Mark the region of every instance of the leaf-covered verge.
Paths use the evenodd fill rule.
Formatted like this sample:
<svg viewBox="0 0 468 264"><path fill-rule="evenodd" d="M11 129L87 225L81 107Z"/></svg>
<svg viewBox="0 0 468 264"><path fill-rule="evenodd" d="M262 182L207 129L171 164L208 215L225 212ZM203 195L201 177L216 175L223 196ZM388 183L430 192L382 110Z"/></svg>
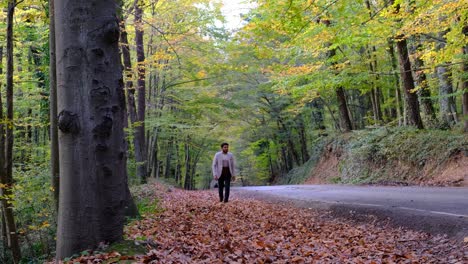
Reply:
<svg viewBox="0 0 468 264"><path fill-rule="evenodd" d="M466 184L466 172L468 168L468 135L453 131L433 130L418 130L410 128L378 128L380 129L355 131L350 133L319 138L314 145L310 160L302 166L293 170L277 181L281 184L302 183L335 183L358 184L413 184L455 186Z"/></svg>
<svg viewBox="0 0 468 264"><path fill-rule="evenodd" d="M234 192L232 201L226 204L219 204L215 191L185 191L168 188L159 184L148 184L145 188L161 198L161 205L164 209L152 214L147 214L143 219L130 223L126 228L126 238L146 247L146 253L131 255L124 255L121 249L106 253L86 254L70 261L70 263L154 263L465 263L468 259L468 244L460 244L443 237L433 237L426 234L404 230L378 227L372 224L353 224L338 220L331 220L314 210L293 208L247 199L238 199Z"/></svg>

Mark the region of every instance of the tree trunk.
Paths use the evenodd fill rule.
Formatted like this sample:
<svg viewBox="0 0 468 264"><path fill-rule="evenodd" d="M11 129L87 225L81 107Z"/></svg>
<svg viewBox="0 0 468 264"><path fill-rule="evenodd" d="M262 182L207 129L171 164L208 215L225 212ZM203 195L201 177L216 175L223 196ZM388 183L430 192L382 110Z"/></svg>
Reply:
<svg viewBox="0 0 468 264"><path fill-rule="evenodd" d="M468 45L465 45L463 49L463 53L465 57L465 63L462 64L462 92L463 90L462 99L463 114L464 126L464 132L468 134L468 74L468 63L466 60L468 57ZM463 27L463 32L466 38L467 35L468 37L468 26Z"/></svg>
<svg viewBox="0 0 468 264"><path fill-rule="evenodd" d="M349 116L348 108L346 100L345 92L343 88L344 87L339 87L335 90L338 101L340 116L340 125L343 130L343 131L347 132L352 130L352 124L351 120Z"/></svg>
<svg viewBox="0 0 468 264"><path fill-rule="evenodd" d="M400 86L400 79L397 73L397 60L395 55L394 44L392 40L388 40L388 54L389 52L392 67L394 84L395 91L394 93L396 105L396 108L394 109L395 115L398 121L398 125L401 126L403 118L402 117L402 104Z"/></svg>
<svg viewBox="0 0 468 264"><path fill-rule="evenodd" d="M335 89L335 92L339 106L340 120L340 125L341 129L345 132L351 131L353 129L352 127L352 123L351 119L349 115L349 111L346 100L345 92L342 86L340 86ZM336 53L336 49L330 49L327 55L328 58L332 58L334 57ZM321 22L327 26L327 27L331 25L331 22L328 20L324 20ZM336 63L332 63L333 66Z"/></svg>
<svg viewBox="0 0 468 264"><path fill-rule="evenodd" d="M450 72L446 66L437 66L436 70L439 81L439 97L440 113L442 121L448 126L451 127L457 122L456 116L456 108L455 101L453 95L453 89L452 84L450 78Z"/></svg>
<svg viewBox="0 0 468 264"><path fill-rule="evenodd" d="M159 136L160 130L157 126L155 129L154 127L154 134L153 153L153 170L156 171L158 170L160 162L159 157L160 153L159 152ZM152 177L156 177L156 173L153 173L154 176Z"/></svg>
<svg viewBox="0 0 468 264"><path fill-rule="evenodd" d="M135 137L136 141L135 148L135 156L137 163L137 175L142 183L146 183L147 163L146 159L145 136L145 112L146 106L145 93L145 73L146 73L144 61L145 61L143 37L144 34L142 17L143 13L141 7L141 1L136 0L134 10L135 8L135 38L137 61L138 65L137 70L138 75L137 84L138 97L137 111L138 125L134 127L136 130Z"/></svg>
<svg viewBox="0 0 468 264"><path fill-rule="evenodd" d="M8 241L7 228L6 224L5 213L2 206L2 208L0 208L1 218L0 216L1 224L1 241L3 244L1 254L2 259L5 259L7 255L7 247L4 245L8 245ZM1 171L0 173L1 175ZM1 191L0 193L1 195Z"/></svg>
<svg viewBox="0 0 468 264"><path fill-rule="evenodd" d="M375 47L372 48L372 51L369 46L368 48L367 46L369 63L368 62L370 72L372 73L371 78L371 86L372 84L371 93L371 101L374 115L374 119L375 123L380 124L383 120L383 118L381 108L380 99L381 95L380 90L377 86L380 77L377 73L377 62L372 53L373 52L375 52Z"/></svg>
<svg viewBox="0 0 468 264"><path fill-rule="evenodd" d="M288 155L290 162L289 161L290 169L294 168L294 164L299 166L299 155L296 150L295 147L294 143L292 139L293 138L289 128L287 128L283 120L280 116L278 112L276 115L278 121L281 126L279 128L280 132L283 136L283 139L287 147L289 155ZM286 137L285 141L284 137Z"/></svg>
<svg viewBox="0 0 468 264"><path fill-rule="evenodd" d="M414 91L414 80L412 76L411 65L408 52L406 39L400 36L396 43L397 48L399 56L400 68L402 83L405 93L405 98L407 103L408 109L408 120L409 124L415 126L419 129L423 129L424 128L420 114L419 105L417 95Z"/></svg>
<svg viewBox="0 0 468 264"><path fill-rule="evenodd" d="M374 119L375 123L381 123L383 120L381 108L380 103L380 92L377 86L378 81L380 77L377 73L377 61L374 54L376 51L375 45L371 48L367 46L367 50L369 62L369 67L371 74L372 79L371 100L373 108L374 115ZM366 0L365 3L368 10L369 16L371 20L373 16L373 11L369 0Z"/></svg>
<svg viewBox="0 0 468 264"><path fill-rule="evenodd" d="M0 219L2 223L0 227L1 236L2 244L2 257L4 258L6 254L6 250L8 246L7 242L8 238L7 235L6 226L5 213L3 209L3 201L0 199L1 202L0 207L0 212L1 214ZM3 170L4 166L3 164L5 160L5 138L3 134L3 124L4 123L0 122L0 183L3 183L4 176L3 175ZM2 95L1 90L2 92L2 85L0 82L0 120L4 119L3 118L3 112ZM0 77L3 73L3 48L4 47L0 46ZM0 188L0 197L3 195L3 188Z"/></svg>
<svg viewBox="0 0 468 264"><path fill-rule="evenodd" d="M1 191L0 195L3 197L8 197L12 195L12 189L14 184L13 179L13 150L14 138L13 131L14 127L13 122L13 72L14 68L13 61L13 21L16 2L15 0L8 1L7 14L7 31L6 56L7 60L6 79L6 119L3 116L3 107L0 101L0 120L6 120L5 130L6 130L5 137L3 132L4 126L0 124L0 146L2 146L0 157L0 166L0 180L4 187L0 189ZM19 263L21 256L21 252L15 222L13 210L12 199L2 199L1 201L6 223L8 239L8 245L12 252L14 262Z"/></svg>
<svg viewBox="0 0 468 264"><path fill-rule="evenodd" d="M62 259L85 249L94 248L101 242L111 243L122 239L126 208L129 202L126 161L126 146L123 128L125 120L125 99L118 42L119 38L119 30L116 1L110 0L90 1L84 0L64 0L55 2L55 20L56 38L58 117L60 160L60 189L57 240L57 259Z"/></svg>
<svg viewBox="0 0 468 264"><path fill-rule="evenodd" d="M180 185L182 179L181 174L182 161L180 159L181 156L179 152L179 144L177 140L177 138L175 142L176 147L175 151L176 159L175 179L176 183Z"/></svg>
<svg viewBox="0 0 468 264"><path fill-rule="evenodd" d="M141 153L144 153L142 144L141 140L144 139L144 129L143 132L143 136L141 136L141 133L138 116L136 111L135 100L135 90L133 86L133 74L131 62L131 58L128 39L127 32L125 26L125 22L121 16L120 23L120 39L123 62L124 71L126 80L125 84L126 96L126 103L128 116L130 120L130 125L133 129L133 142L135 155L135 159L137 163L137 176L142 183L146 182L146 167L141 165L142 160ZM145 172L142 176L141 172L144 168ZM128 125L128 118L124 119Z"/></svg>
<svg viewBox="0 0 468 264"><path fill-rule="evenodd" d="M49 55L50 59L49 64L50 101L49 103L50 115L50 138L51 144L50 148L51 154L51 185L53 189L53 195L55 203L55 210L58 211L59 193L59 184L60 180L59 175L59 158L58 139L57 116L57 92L56 81L57 77L56 72L56 65L55 42L55 21L54 0L49 0L49 21L50 19L49 28Z"/></svg>
<svg viewBox="0 0 468 264"><path fill-rule="evenodd" d="M191 188L191 163L190 146L189 148L190 140L190 136L187 137L187 143L186 141L184 145L185 155L185 170L184 185L184 189L186 190L190 190Z"/></svg>
<svg viewBox="0 0 468 264"><path fill-rule="evenodd" d="M304 163L308 161L310 157L308 153L307 141L305 131L305 127L302 115L299 115L298 118L298 131L300 138L301 151L302 163Z"/></svg>
<svg viewBox="0 0 468 264"><path fill-rule="evenodd" d="M353 122L352 127L355 129L361 129L365 127L365 120L368 109L370 109L369 104L370 101L369 97L371 96L368 94L363 94L358 90L354 89L349 91L348 98L348 103L350 112L350 116L352 117ZM369 99L369 102L367 100L365 99Z"/></svg>
<svg viewBox="0 0 468 264"><path fill-rule="evenodd" d="M421 46L419 39L413 37L412 42L414 42L410 44L410 51L414 58L413 68L414 78L416 83L418 87L418 93L423 112L426 117L430 123L434 122L436 118L435 111L433 105L431 98L430 100L431 94L427 82L426 75L422 69L424 67L424 63L421 59L418 53Z"/></svg>
<svg viewBox="0 0 468 264"><path fill-rule="evenodd" d="M170 173L171 175L172 168L171 164L174 146L174 137L175 136L171 135L167 144L166 153L165 170L164 177L166 178L170 178Z"/></svg>
<svg viewBox="0 0 468 264"><path fill-rule="evenodd" d="M126 80L125 85L127 104L127 110L132 127L137 120L136 108L135 103L135 90L133 86L133 80L132 82L133 74L131 62L131 58L126 28L125 27L125 21L121 20L120 23L120 39L121 47L125 77ZM134 136L136 137L136 133Z"/></svg>
<svg viewBox="0 0 468 264"><path fill-rule="evenodd" d="M311 102L309 104L310 109L311 107L312 128L312 129L317 130L323 130L325 129L324 120L324 105L321 99L320 98L316 98Z"/></svg>

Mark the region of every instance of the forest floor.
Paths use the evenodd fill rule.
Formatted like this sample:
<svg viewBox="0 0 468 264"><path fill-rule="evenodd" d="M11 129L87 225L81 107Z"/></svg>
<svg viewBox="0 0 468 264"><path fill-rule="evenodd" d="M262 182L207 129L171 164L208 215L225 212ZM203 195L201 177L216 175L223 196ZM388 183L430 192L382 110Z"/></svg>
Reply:
<svg viewBox="0 0 468 264"><path fill-rule="evenodd" d="M234 199L225 204L219 203L216 191L185 191L153 183L140 188L135 194L136 199L150 199L157 202L157 206L143 215L141 219L133 221L125 227L126 240L143 248L143 252L137 253L111 246L104 253L92 252L73 259L73 263L301 263L468 263L468 241L458 243L443 236L434 236L424 233L388 227L380 227L372 223L356 224L345 220L332 218L320 211L292 207L250 199Z"/></svg>

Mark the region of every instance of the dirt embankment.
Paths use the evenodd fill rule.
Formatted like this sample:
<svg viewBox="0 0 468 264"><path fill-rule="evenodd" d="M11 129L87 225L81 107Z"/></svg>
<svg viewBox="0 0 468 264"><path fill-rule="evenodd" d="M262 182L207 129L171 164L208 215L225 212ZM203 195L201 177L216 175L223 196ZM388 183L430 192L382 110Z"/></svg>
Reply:
<svg viewBox="0 0 468 264"><path fill-rule="evenodd" d="M333 150L328 145L317 164L312 170L309 177L305 183L307 184L344 183L364 183L390 185L419 185L442 186L457 186L468 187L468 157L461 153L454 155L442 164L440 164L436 161L429 161L422 165L417 166L400 160L387 160L386 164L378 163L378 164L367 161L362 165L368 167L372 174L381 176L367 179L361 177L353 179L345 176L344 167L347 159L342 150Z"/></svg>
<svg viewBox="0 0 468 264"><path fill-rule="evenodd" d="M446 132L435 133L406 131L405 133L397 131L382 131L348 135L342 138L337 138L330 140L316 153L320 158L304 172L305 183L310 184L332 183L361 184L406 185L453 186L461 186L468 187L468 137L464 135L451 135ZM289 175L290 179L294 177Z"/></svg>

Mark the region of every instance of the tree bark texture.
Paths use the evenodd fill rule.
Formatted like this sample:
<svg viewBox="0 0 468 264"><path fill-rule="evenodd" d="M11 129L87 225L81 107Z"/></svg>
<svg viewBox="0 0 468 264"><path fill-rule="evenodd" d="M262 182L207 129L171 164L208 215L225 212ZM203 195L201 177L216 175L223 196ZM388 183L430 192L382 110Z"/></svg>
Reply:
<svg viewBox="0 0 468 264"><path fill-rule="evenodd" d="M146 93L145 84L145 76L146 72L144 63L145 59L143 37L144 34L142 17L143 13L141 7L141 1L136 0L134 9L135 15L135 38L137 61L138 65L137 66L137 92L138 90L137 99L137 116L138 124L135 128L135 156L137 164L137 175L142 183L146 183L147 164L145 142L145 116L146 102L145 97Z"/></svg>
<svg viewBox="0 0 468 264"><path fill-rule="evenodd" d="M49 0L49 21L50 19L49 28L49 54L50 58L49 65L50 99L49 105L50 113L50 123L51 157L51 185L53 188L53 195L55 202L55 209L58 210L59 192L59 184L60 180L59 175L59 156L58 141L57 112L57 98L56 77L57 79L56 70L55 38L55 13L54 0Z"/></svg>
<svg viewBox="0 0 468 264"><path fill-rule="evenodd" d="M125 211L128 204L128 188L126 170L126 144L123 128L125 120L125 99L118 42L119 38L119 27L117 15L118 2L114 0L65 0L55 2L55 26L56 38L58 117L60 160L60 188L57 242L57 259L62 259L82 250L95 247L101 242L114 242L122 239Z"/></svg>
<svg viewBox="0 0 468 264"><path fill-rule="evenodd" d="M419 129L423 129L424 128L420 114L419 104L418 100L417 95L414 91L415 87L414 82L412 75L411 63L409 57L406 38L401 37L396 42L399 57L400 67L401 79L405 94L405 98L407 103L408 109L408 120L409 124L415 126Z"/></svg>

